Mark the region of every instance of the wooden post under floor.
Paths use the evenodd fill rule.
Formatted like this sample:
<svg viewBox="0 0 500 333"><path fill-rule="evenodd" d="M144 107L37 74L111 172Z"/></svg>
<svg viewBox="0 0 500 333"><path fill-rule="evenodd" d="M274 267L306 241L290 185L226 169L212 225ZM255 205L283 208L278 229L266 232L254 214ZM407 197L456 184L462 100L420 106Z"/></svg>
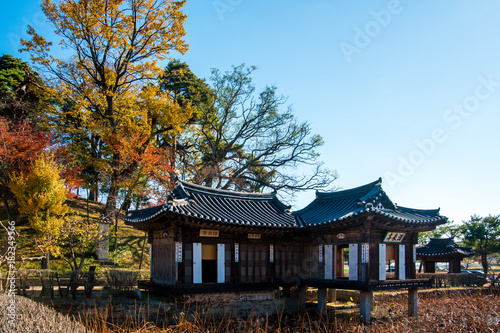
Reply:
<svg viewBox="0 0 500 333"><path fill-rule="evenodd" d="M306 292L307 288L305 287L299 287L297 291L298 305L298 311L301 312L305 311L306 307Z"/></svg>
<svg viewBox="0 0 500 333"><path fill-rule="evenodd" d="M336 289L327 288L327 301L331 303L336 301Z"/></svg>
<svg viewBox="0 0 500 333"><path fill-rule="evenodd" d="M360 291L360 318L362 322L370 322L371 318L371 312L373 301L373 292L371 291Z"/></svg>
<svg viewBox="0 0 500 333"><path fill-rule="evenodd" d="M412 289L408 289L408 315L411 317L417 317L418 315L418 291L417 287Z"/></svg>
<svg viewBox="0 0 500 333"><path fill-rule="evenodd" d="M318 288L317 294L318 308L318 312L321 314L326 314L327 302L327 288Z"/></svg>

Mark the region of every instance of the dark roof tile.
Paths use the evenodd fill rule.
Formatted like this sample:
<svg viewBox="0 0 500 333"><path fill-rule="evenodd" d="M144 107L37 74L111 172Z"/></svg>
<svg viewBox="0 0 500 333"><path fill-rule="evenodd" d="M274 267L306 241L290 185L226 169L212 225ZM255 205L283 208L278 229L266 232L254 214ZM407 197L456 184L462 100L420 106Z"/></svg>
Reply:
<svg viewBox="0 0 500 333"><path fill-rule="evenodd" d="M438 224L446 222L446 217L439 215L439 209L435 210L420 210L396 206L388 197L381 187L382 181L380 177L377 181L355 188L341 191L331 192L317 192L315 200L302 210L294 212L294 216L300 216L301 222L307 226L316 226L335 223L365 213L371 213L382 216L400 222L411 224Z"/></svg>
<svg viewBox="0 0 500 333"><path fill-rule="evenodd" d="M139 211L131 211L125 220L131 224L144 221L155 217L164 212L169 212L190 217L196 217L205 220L238 225L254 226L276 228L297 228L297 223L294 216L289 213L290 206L285 205L277 198L275 193L258 194L250 193L243 193L209 188L180 181L173 193L175 199L172 203Z"/></svg>
<svg viewBox="0 0 500 333"><path fill-rule="evenodd" d="M416 251L417 256L437 256L450 255L457 254L465 256L472 256L475 252L469 247L462 247L454 242L454 237L449 238L443 238L439 239L435 238L431 238L428 244L422 247L417 248Z"/></svg>
<svg viewBox="0 0 500 333"><path fill-rule="evenodd" d="M163 213L173 213L182 216L199 218L204 220L236 225L253 226L272 228L304 228L331 224L353 218L359 215L368 213L382 216L398 223L432 225L443 224L447 219L439 214L439 210L420 210L396 206L388 197L381 187L381 179L366 185L348 190L332 192L317 192L315 200L302 210L290 214L290 206L285 205L277 198L276 193L244 193L210 188L179 181L172 194L174 198L166 204L151 208L130 212L125 221L130 224L139 223L154 218Z"/></svg>

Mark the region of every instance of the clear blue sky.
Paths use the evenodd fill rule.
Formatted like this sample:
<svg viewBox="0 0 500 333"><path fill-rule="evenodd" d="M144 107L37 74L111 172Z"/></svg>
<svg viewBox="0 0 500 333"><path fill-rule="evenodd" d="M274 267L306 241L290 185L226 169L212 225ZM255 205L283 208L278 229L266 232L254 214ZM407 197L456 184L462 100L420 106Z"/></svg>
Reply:
<svg viewBox="0 0 500 333"><path fill-rule="evenodd" d="M287 96L298 118L311 124L313 132L322 136L326 144L321 150L321 159L341 176L334 185L345 189L362 185L382 177L384 188L393 201L402 206L425 209L441 207L442 214L457 222L468 219L471 214L500 214L500 130L500 2L494 0L478 1L393 1L201 0L189 0L185 7L188 18L185 26L190 50L181 59L189 64L194 73L200 77L209 77L211 67L229 71L231 66L243 63L259 67L254 77L257 86L276 85L280 93ZM26 37L25 30L27 23L33 25L37 31L44 33L51 30L39 8L40 1L4 2L0 31L0 51L18 56L19 37ZM296 208L302 208L314 198L314 191L297 197Z"/></svg>

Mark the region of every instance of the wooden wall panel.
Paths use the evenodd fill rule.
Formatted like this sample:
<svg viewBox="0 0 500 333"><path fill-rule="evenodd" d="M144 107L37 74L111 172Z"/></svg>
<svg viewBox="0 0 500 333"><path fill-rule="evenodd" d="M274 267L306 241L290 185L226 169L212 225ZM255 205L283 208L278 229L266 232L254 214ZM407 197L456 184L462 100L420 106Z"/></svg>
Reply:
<svg viewBox="0 0 500 333"><path fill-rule="evenodd" d="M267 267L269 259L268 258L268 246L263 244L259 246L259 250L260 260L259 259L260 265L260 274L259 281L263 282L267 280Z"/></svg>
<svg viewBox="0 0 500 333"><path fill-rule="evenodd" d="M174 243L172 239L153 239L153 244L151 245L152 257L152 261L151 276L153 280L158 283L170 284L174 284L176 279L177 267L174 259L175 255L175 247Z"/></svg>
<svg viewBox="0 0 500 333"><path fill-rule="evenodd" d="M234 248L234 244L230 243L226 243L225 246L225 278L226 282L233 282L231 279L231 266L233 255Z"/></svg>
<svg viewBox="0 0 500 333"><path fill-rule="evenodd" d="M248 259L248 245L246 244L240 244L240 257L241 277L241 282L248 282L248 271L247 267L248 263L247 257Z"/></svg>
<svg viewBox="0 0 500 333"><path fill-rule="evenodd" d="M247 281L250 282L254 282L255 280L255 247L252 243L247 246L247 253L248 257L247 266L247 274L248 278Z"/></svg>
<svg viewBox="0 0 500 333"><path fill-rule="evenodd" d="M192 284L193 282L193 247L192 243L183 243L183 252L184 274L184 282L188 284Z"/></svg>

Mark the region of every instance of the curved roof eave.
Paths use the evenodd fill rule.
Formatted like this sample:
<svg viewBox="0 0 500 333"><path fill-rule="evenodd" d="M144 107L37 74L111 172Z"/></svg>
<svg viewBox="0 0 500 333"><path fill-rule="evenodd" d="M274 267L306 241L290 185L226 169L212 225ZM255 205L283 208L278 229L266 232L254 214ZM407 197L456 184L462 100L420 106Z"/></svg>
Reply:
<svg viewBox="0 0 500 333"><path fill-rule="evenodd" d="M363 215L370 215L373 217L377 216L403 226L432 226L446 223L447 218L443 216L437 216L428 218L418 219L413 219L403 218L391 215L391 214L382 212L381 210L375 209L366 208L357 212L353 212L336 219L332 219L327 221L323 221L320 223L311 224L307 224L303 227L309 228L308 227L312 228L320 226L325 226L333 224L340 222L344 222L350 219L356 219ZM303 224L305 222L301 221Z"/></svg>

